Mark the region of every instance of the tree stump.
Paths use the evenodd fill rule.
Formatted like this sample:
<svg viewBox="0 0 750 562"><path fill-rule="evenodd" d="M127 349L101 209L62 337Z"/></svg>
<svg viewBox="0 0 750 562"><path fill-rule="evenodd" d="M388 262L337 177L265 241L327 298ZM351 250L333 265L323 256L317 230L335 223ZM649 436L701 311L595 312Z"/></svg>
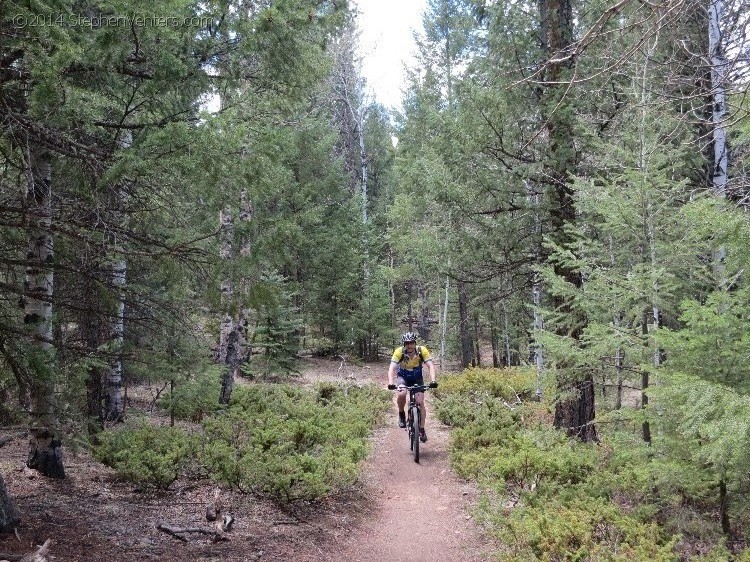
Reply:
<svg viewBox="0 0 750 562"><path fill-rule="evenodd" d="M38 471L45 476L53 478L64 478L65 476L62 454L62 444L60 439L47 428L32 430L30 442L30 448L27 462L27 466Z"/></svg>

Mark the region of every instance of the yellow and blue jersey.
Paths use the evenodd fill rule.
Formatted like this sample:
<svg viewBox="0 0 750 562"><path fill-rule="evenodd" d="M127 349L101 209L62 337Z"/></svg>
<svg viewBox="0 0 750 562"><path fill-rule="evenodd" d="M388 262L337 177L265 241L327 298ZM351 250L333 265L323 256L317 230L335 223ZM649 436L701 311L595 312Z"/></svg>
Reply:
<svg viewBox="0 0 750 562"><path fill-rule="evenodd" d="M422 363L427 362L432 360L430 352L425 346L417 346L416 349L417 352L413 358L408 357L403 346L395 349L390 362L398 364L398 376L405 378L422 378Z"/></svg>

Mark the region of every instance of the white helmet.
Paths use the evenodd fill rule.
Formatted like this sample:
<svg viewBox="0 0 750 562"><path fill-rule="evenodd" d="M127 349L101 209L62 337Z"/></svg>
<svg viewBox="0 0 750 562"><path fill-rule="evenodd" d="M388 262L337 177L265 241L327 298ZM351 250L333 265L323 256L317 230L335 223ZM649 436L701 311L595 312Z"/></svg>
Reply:
<svg viewBox="0 0 750 562"><path fill-rule="evenodd" d="M407 332L403 334L402 333L401 339L404 344L408 342L414 342L416 343L418 337L416 333L412 332Z"/></svg>

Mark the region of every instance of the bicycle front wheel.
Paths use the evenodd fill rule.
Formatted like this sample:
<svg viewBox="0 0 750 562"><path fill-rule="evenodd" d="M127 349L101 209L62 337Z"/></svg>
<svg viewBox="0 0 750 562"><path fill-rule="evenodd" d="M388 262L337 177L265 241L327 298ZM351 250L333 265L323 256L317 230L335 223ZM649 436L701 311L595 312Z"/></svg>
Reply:
<svg viewBox="0 0 750 562"><path fill-rule="evenodd" d="M412 417L411 415L413 425L412 430L412 451L414 456L414 460L417 464L419 461L419 447L420 443L419 436L419 428L420 416L419 409L416 405L412 409Z"/></svg>
<svg viewBox="0 0 750 562"><path fill-rule="evenodd" d="M414 451L414 444L416 438L414 432L414 427L412 415L413 413L411 408L408 413L407 422L407 430L409 441L410 451Z"/></svg>

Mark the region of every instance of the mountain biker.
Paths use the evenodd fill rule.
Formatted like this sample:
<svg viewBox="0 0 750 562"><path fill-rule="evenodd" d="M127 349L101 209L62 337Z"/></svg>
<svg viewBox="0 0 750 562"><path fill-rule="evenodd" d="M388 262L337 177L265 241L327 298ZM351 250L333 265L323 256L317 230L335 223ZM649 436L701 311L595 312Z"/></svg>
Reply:
<svg viewBox="0 0 750 562"><path fill-rule="evenodd" d="M401 337L403 345L395 349L391 359L388 374L388 390L396 390L398 386L397 403L399 420L398 425L402 428L406 427L405 409L407 392L404 386L419 385L424 385L422 369L423 363L429 367L431 381L429 387L437 388L435 367L429 350L424 346L416 346L417 334L412 332L406 332ZM420 412L420 426L419 430L421 442L427 442L427 436L424 427L426 416L426 410L424 404L424 392L418 392L415 396Z"/></svg>

